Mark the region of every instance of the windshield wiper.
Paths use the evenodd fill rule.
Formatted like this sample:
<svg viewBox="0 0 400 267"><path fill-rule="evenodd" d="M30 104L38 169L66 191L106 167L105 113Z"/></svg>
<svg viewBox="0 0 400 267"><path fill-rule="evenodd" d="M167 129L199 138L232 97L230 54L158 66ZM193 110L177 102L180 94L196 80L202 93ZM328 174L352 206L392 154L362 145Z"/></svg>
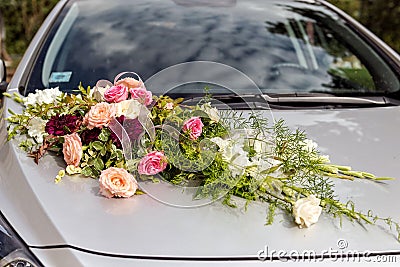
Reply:
<svg viewBox="0 0 400 267"><path fill-rule="evenodd" d="M232 93L233 94L216 94L211 96L211 98L222 102L234 108L251 108L266 109L270 108L279 109L314 108L334 108L357 107L367 107L390 106L400 106L400 100L399 100L384 96L336 96L332 94L322 93L302 93L268 94L244 94L240 95ZM189 99L193 99L191 96Z"/></svg>
<svg viewBox="0 0 400 267"><path fill-rule="evenodd" d="M272 97L268 95L261 95L268 103L283 103L287 104L292 103L305 103L328 104L345 104L368 105L384 105L393 104L393 100L389 100L384 97L353 97L331 96L292 96L276 97Z"/></svg>

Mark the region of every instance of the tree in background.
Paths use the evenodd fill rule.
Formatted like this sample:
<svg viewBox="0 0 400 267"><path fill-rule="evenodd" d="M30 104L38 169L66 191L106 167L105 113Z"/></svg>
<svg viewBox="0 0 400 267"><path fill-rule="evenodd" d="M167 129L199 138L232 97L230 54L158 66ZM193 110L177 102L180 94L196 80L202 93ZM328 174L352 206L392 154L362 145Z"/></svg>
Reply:
<svg viewBox="0 0 400 267"><path fill-rule="evenodd" d="M400 40L398 32L400 27L400 0L330 0L328 1L340 8L359 21L393 48L400 53Z"/></svg>
<svg viewBox="0 0 400 267"><path fill-rule="evenodd" d="M32 38L49 12L59 0L0 0L0 7L6 26L6 41L7 51L13 55L22 55L27 47ZM400 27L400 0L327 0L337 6L352 16L363 24L386 42L400 53L400 39L398 36L398 30Z"/></svg>
<svg viewBox="0 0 400 267"><path fill-rule="evenodd" d="M6 43L7 51L11 54L22 55L26 49L29 43L45 18L50 11L59 0L0 0L0 10L6 25Z"/></svg>

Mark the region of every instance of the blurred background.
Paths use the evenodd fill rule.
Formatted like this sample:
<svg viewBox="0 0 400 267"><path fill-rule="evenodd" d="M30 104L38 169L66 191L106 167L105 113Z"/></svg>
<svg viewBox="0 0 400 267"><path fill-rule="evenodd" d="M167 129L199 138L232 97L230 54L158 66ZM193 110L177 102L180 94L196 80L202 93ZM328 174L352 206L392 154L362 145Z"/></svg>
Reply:
<svg viewBox="0 0 400 267"><path fill-rule="evenodd" d="M18 64L26 48L48 13L59 0L0 0L0 57L6 61L8 76L8 80L12 77L13 71ZM400 54L400 38L398 38L398 33L400 26L400 0L327 0L342 9L360 22L382 39Z"/></svg>

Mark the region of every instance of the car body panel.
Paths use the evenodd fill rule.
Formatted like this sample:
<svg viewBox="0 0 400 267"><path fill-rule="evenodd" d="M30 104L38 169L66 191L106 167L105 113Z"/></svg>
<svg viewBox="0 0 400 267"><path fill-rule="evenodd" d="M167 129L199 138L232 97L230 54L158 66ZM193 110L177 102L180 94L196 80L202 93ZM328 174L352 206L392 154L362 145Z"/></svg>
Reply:
<svg viewBox="0 0 400 267"><path fill-rule="evenodd" d="M400 251L400 244L392 233L388 233L377 226L361 226L344 220L342 228L338 225L340 220L323 215L319 223L308 229L299 229L287 215L279 215L273 225L265 227L266 205L259 203L250 204L246 212L243 208L231 209L218 202L198 208L178 208L161 203L146 195L125 199L107 199L99 195L98 181L91 179L83 179L76 177L66 177L58 184L54 184L54 179L60 169L65 167L63 160L52 155L45 155L38 166L12 142L2 147L0 201L8 204L1 210L29 246L70 245L85 249L109 254L176 257L256 257L258 251L270 244L274 249L295 250L300 251L308 249L319 251L335 246L338 239L346 239L351 249L377 251ZM400 133L400 107L387 108L328 110L274 111L274 118L284 118L291 128L299 127L307 132L310 138L319 143L322 154L328 154L335 163L352 166L356 169L370 172L380 176L398 176L400 153L400 144L397 140ZM399 201L400 180L396 180L383 183L364 181L336 181L339 197L343 201L353 200L361 211L371 209L381 216L392 216L396 219L400 214L395 204ZM7 100L7 106L14 109L18 106ZM393 118L389 123L385 118Z"/></svg>
<svg viewBox="0 0 400 267"><path fill-rule="evenodd" d="M326 249L338 249L338 240L345 240L348 245L342 253L348 249L359 252L370 251L381 253L400 253L400 244L396 239L395 232L390 232L379 226L361 225L344 220L341 227L339 219L324 214L316 225L306 229L298 229L290 217L283 213L278 214L273 225L264 226L268 205L260 203L251 203L245 212L243 201L237 199L240 208L232 209L222 205L219 201L198 208L179 208L164 204L147 195L136 196L128 199L107 199L99 195L98 181L92 179L66 176L58 185L54 183L55 175L66 166L61 158L48 153L38 165L16 146L16 140L0 145L0 195L1 211L25 242L46 266L58 265L61 259L64 266L114 264L120 266L135 264L142 266L174 265L213 266L257 266L263 264L257 260L257 254L267 246L272 250L297 251L312 250L321 255ZM292 129L299 128L306 131L309 138L317 142L322 153L330 156L332 162L351 166L355 169L370 172L380 176L390 176L399 178L400 162L400 107L383 107L379 108L345 109L325 109L273 110L274 119L283 118ZM335 180L337 196L344 202L351 200L363 211L372 210L382 217L389 216L398 221L400 213L396 205L400 200L400 180L383 182ZM66 1L61 1L45 22L27 51L10 84L9 93L18 92L18 87L24 83L43 37ZM363 27L358 29L390 56L396 65L400 57ZM0 123L0 140L5 140L6 134L4 117L11 115L5 110L22 111L19 105L7 99L4 105L5 114ZM171 190L160 184L161 189ZM222 261L211 261L218 258Z"/></svg>

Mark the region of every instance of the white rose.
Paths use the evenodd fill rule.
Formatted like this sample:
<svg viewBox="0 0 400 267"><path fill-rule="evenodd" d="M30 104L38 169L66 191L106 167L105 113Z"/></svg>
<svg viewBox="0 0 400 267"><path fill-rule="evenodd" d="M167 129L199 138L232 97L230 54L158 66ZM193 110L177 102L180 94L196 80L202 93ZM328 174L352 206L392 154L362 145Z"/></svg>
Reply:
<svg viewBox="0 0 400 267"><path fill-rule="evenodd" d="M295 217L295 221L299 226L300 228L307 227L317 222L322 211L322 207L320 205L320 201L322 201L313 195L310 195L306 198L302 198L296 201L293 208L293 216Z"/></svg>
<svg viewBox="0 0 400 267"><path fill-rule="evenodd" d="M115 104L117 110L116 113L116 117L122 116L123 115L128 118L131 119L136 119L139 115L142 105L136 100L133 99L129 100L125 100Z"/></svg>
<svg viewBox="0 0 400 267"><path fill-rule="evenodd" d="M31 137L35 138L38 143L43 143L43 138L45 134L46 136L45 130L45 126L47 122L47 121L37 117L35 117L31 119L28 125L28 135Z"/></svg>

